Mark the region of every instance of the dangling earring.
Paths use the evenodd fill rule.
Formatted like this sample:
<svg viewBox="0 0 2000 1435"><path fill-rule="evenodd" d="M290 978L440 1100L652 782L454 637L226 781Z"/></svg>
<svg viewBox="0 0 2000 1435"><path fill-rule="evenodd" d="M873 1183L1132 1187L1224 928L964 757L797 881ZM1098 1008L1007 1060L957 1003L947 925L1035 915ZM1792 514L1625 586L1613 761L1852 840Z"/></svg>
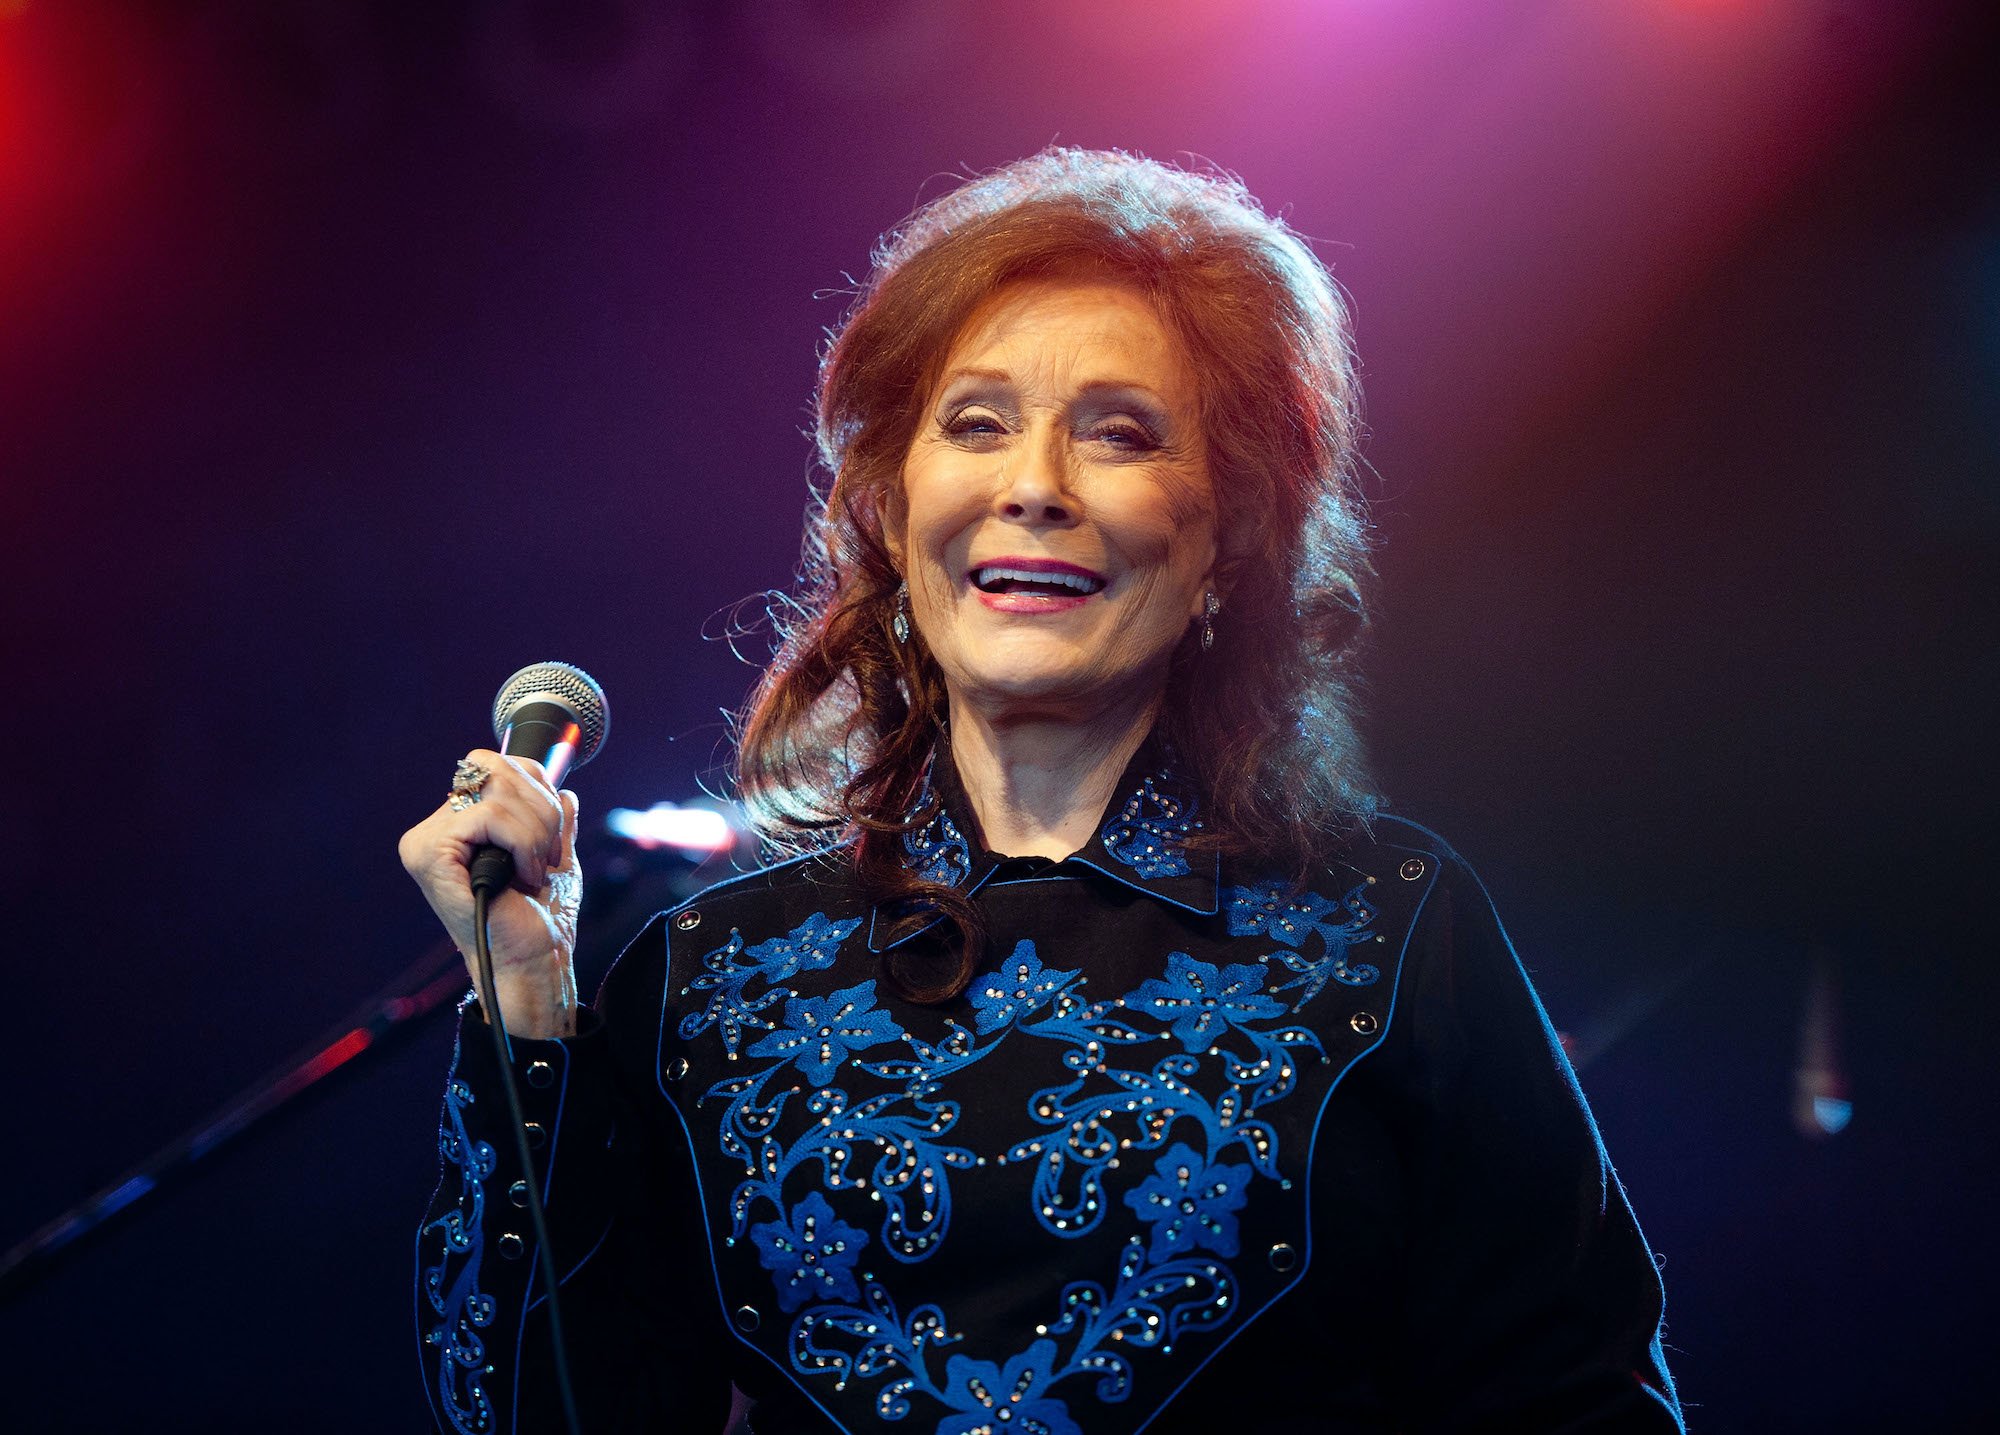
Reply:
<svg viewBox="0 0 2000 1435"><path fill-rule="evenodd" d="M1213 619L1220 612L1221 603L1213 591L1205 592L1203 603L1203 618L1200 636L1201 647L1204 652L1211 651L1215 641Z"/></svg>
<svg viewBox="0 0 2000 1435"><path fill-rule="evenodd" d="M891 624L893 636L899 645L907 644L910 636L910 623L907 612L908 586L907 581L900 583L896 596L896 608Z"/></svg>

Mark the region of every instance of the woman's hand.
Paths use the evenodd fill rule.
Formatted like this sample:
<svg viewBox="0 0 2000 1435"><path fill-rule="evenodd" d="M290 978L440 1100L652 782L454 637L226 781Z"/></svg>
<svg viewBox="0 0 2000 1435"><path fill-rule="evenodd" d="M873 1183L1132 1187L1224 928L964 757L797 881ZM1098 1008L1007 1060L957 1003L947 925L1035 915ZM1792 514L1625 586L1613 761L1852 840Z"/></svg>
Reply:
<svg viewBox="0 0 2000 1435"><path fill-rule="evenodd" d="M573 792L555 790L539 763L480 748L466 757L488 774L476 792L478 799L454 810L450 799L400 838L399 854L477 980L469 864L478 847L489 843L509 851L515 862L514 884L489 904L488 930L497 999L506 1028L512 1034L536 1039L572 1035L576 1024L576 988L572 962L582 878L573 851L578 806Z"/></svg>

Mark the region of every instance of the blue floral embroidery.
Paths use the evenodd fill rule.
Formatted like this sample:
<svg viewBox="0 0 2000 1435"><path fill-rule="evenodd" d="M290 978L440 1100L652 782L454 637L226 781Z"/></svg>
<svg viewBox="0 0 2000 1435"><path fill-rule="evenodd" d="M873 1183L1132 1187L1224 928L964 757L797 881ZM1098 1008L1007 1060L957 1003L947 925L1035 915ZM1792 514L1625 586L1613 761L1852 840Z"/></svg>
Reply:
<svg viewBox="0 0 2000 1435"><path fill-rule="evenodd" d="M923 826L904 835L906 862L923 880L954 886L961 885L970 874L971 864L969 845L940 802L936 804L935 815ZM924 801L935 802L927 786L918 804L919 811Z"/></svg>
<svg viewBox="0 0 2000 1435"><path fill-rule="evenodd" d="M1356 884L1337 903L1311 892L1293 893L1285 883L1269 882L1230 889L1224 903L1231 936L1269 935L1290 949L1273 954L1276 961L1295 974L1294 979L1273 987L1272 991L1297 992L1291 1008L1296 1012L1317 996L1330 979L1352 987L1373 984L1380 976L1376 965L1349 958L1349 948L1362 939L1378 912L1366 895L1367 883ZM1303 949L1307 938L1316 935L1321 939L1320 956L1310 958Z"/></svg>
<svg viewBox="0 0 2000 1435"><path fill-rule="evenodd" d="M833 966L839 946L858 927L858 920L834 921L821 914L813 914L792 932L745 949L742 954L743 962L765 981L774 985L789 980L800 972L823 970Z"/></svg>
<svg viewBox="0 0 2000 1435"><path fill-rule="evenodd" d="M1185 1333L1224 1325L1236 1311L1238 1287L1232 1274L1214 1259L1182 1258L1156 1264L1148 1259L1145 1241L1136 1237L1124 1246L1111 1287L1085 1280L1068 1283L1059 1296L1060 1314L1036 1328L1037 1338L1004 1365L957 1355L948 1358L942 1383L932 1372L931 1351L960 1341L936 1305L921 1306L904 1320L883 1284L865 1276L862 1300L851 1305L814 1307L800 1313L791 1330L792 1367L804 1375L833 1376L837 1390L851 1378L896 1374L877 1394L874 1412L883 1421L899 1421L913 1412L912 1396L926 1396L951 1411L933 1428L938 1432L990 1431L1002 1435L1012 1426L979 1392L1006 1399L1018 1390L1051 1432L1069 1430L1067 1405L1045 1393L1070 1378L1088 1378L1097 1401L1112 1405L1130 1396L1133 1352L1157 1347L1167 1351Z"/></svg>
<svg viewBox="0 0 2000 1435"><path fill-rule="evenodd" d="M459 1435L477 1435L491 1429L492 1405L482 1385L487 1365L482 1332L492 1323L496 1310L493 1297L478 1290L483 1240L484 1185L496 1167L495 1152L489 1143L469 1140L463 1111L475 1098L466 1083L454 1078L447 1085L439 1148L446 1162L457 1170L461 1184L458 1204L425 1228L442 1234L443 1248L438 1264L424 1269L424 1290L438 1320L426 1334L426 1342L441 1349L436 1391L441 1408ZM455 1274L448 1271L455 1261L459 1263Z"/></svg>
<svg viewBox="0 0 2000 1435"><path fill-rule="evenodd" d="M1228 929L1231 936L1268 936L1290 947L1298 947L1319 930L1321 917L1336 907L1330 899L1309 891L1293 894L1283 884L1272 882L1253 887L1231 889L1227 906Z"/></svg>
<svg viewBox="0 0 2000 1435"><path fill-rule="evenodd" d="M1087 1379L1098 1403L1116 1403L1131 1393L1134 1357L1191 1331L1221 1328L1237 1315L1238 1217L1256 1180L1279 1181L1276 1129L1259 1110L1296 1090L1303 1058L1326 1055L1313 1029L1288 1021L1331 981L1365 985L1378 973L1347 955L1376 915L1360 886L1338 901L1269 883L1227 892L1230 933L1272 943L1260 961L1216 965L1172 952L1163 971L1122 996L1091 1000L1081 971L1051 967L1027 940L969 991L970 1020L943 1018L944 1036L926 1041L877 1008L874 981L807 998L785 985L798 971L824 969L856 924L813 918L788 937L745 950L739 936L704 963L709 1005L682 1023L685 1035L715 1027L734 1058L739 1040L750 1069L715 1084L700 1098L727 1100L721 1146L745 1172L731 1198L732 1239L751 1239L787 1313L791 1365L801 1376L884 1379L874 1401L878 1419L904 1420L926 1401L938 1435L1081 1434L1059 1391ZM1143 1230L1125 1243L1112 1279L1071 1281L1023 1349L938 1357L957 1340L938 1305L901 1314L885 1286L857 1265L871 1237L840 1220L826 1194L863 1186L882 1209L881 1246L897 1262L926 1261L940 1248L951 1222L950 1176L985 1162L948 1140L961 1118L950 1080L1012 1041L1057 1042L1067 1078L1030 1096L1027 1115L1038 1131L993 1158L996 1164L1032 1164L1033 1215L1050 1233L1070 1239L1098 1228L1113 1210L1131 1210ZM1103 833L1106 848L1147 877L1187 870L1177 846L1193 825L1191 813L1147 783ZM951 881L965 844L941 813L907 847ZM1113 1199L1106 1174L1151 1152L1151 1173ZM858 1097L835 1082L847 1068L882 1084ZM787 1185L805 1166L818 1168L814 1188L788 1202ZM805 1123L780 1120L793 1100L804 1103ZM893 1054L855 1056L897 1042ZM813 1089L783 1082L791 1071Z"/></svg>
<svg viewBox="0 0 2000 1435"><path fill-rule="evenodd" d="M771 1272L781 1308L789 1313L813 1300L856 1301L861 1296L853 1272L868 1239L865 1233L840 1221L823 1195L814 1190L782 1221L765 1222L752 1227L749 1233L764 1267Z"/></svg>
<svg viewBox="0 0 2000 1435"><path fill-rule="evenodd" d="M1125 1003L1131 1008L1147 1011L1171 1023L1171 1031L1191 1055L1208 1047L1231 1028L1283 1013L1284 1003L1264 994L1265 968L1256 963L1232 964L1221 968L1177 952L1169 954L1166 978L1148 978Z"/></svg>
<svg viewBox="0 0 2000 1435"><path fill-rule="evenodd" d="M1158 1262L1200 1247L1226 1257L1238 1254L1238 1222L1235 1213L1246 1204L1251 1168L1233 1163L1210 1165L1198 1150L1179 1142L1155 1163L1154 1174L1125 1194L1125 1203L1152 1227L1149 1257Z"/></svg>
<svg viewBox="0 0 2000 1435"><path fill-rule="evenodd" d="M1078 978L1080 970L1059 971L1046 968L1037 955L1033 941L1023 939L1000 968L971 991L970 999L977 1012L974 1024L977 1034L987 1035L1041 1008Z"/></svg>
<svg viewBox="0 0 2000 1435"><path fill-rule="evenodd" d="M745 949L742 935L733 929L727 942L702 957L702 970L682 993L710 992L703 1009L685 1015L678 1028L681 1038L692 1040L711 1027L719 1028L728 1057L733 1060L750 1030L771 1030L773 1024L762 1013L791 993L777 984L803 971L823 970L833 965L839 946L859 927L859 919L833 920L815 913L792 932ZM768 984L768 989L756 998L748 995L745 988L754 978Z"/></svg>
<svg viewBox="0 0 2000 1435"><path fill-rule="evenodd" d="M1044 1393L1051 1382L1057 1350L1054 1340L1040 1339L1001 1368L998 1364L955 1354L947 1360L945 1400L960 1413L940 1421L935 1435L995 1435L1001 1431L1020 1431L1027 1435L1083 1435L1064 1402Z"/></svg>
<svg viewBox="0 0 2000 1435"><path fill-rule="evenodd" d="M876 1009L875 981L871 979L820 998L790 997L784 1006L785 1029L772 1031L747 1050L751 1057L773 1056L798 1061L800 1073L814 1086L826 1086L851 1052L900 1038L904 1033L889 1013Z"/></svg>
<svg viewBox="0 0 2000 1435"><path fill-rule="evenodd" d="M1194 802L1171 791L1162 792L1148 776L1111 816L1099 835L1106 851L1115 859L1133 868L1142 879L1184 876L1191 870L1183 848L1191 832L1200 827Z"/></svg>

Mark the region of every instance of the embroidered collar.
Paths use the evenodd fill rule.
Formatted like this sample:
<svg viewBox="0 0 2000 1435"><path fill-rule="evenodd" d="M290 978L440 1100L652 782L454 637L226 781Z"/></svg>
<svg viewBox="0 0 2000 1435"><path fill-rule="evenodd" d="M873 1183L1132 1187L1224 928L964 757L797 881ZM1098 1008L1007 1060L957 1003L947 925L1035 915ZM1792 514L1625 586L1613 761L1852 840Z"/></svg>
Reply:
<svg viewBox="0 0 2000 1435"><path fill-rule="evenodd" d="M1197 798L1160 745L1150 740L1136 754L1119 781L1110 804L1088 843L1053 869L1085 867L1134 890L1198 915L1214 915L1219 909L1220 853L1186 851L1187 838L1202 825ZM911 810L912 818L929 812L929 819L904 836L906 865L927 877L975 893L1006 859L987 850L948 753L940 750ZM891 940L894 915L880 906L872 915L867 946L877 953L902 945L935 923L916 927Z"/></svg>

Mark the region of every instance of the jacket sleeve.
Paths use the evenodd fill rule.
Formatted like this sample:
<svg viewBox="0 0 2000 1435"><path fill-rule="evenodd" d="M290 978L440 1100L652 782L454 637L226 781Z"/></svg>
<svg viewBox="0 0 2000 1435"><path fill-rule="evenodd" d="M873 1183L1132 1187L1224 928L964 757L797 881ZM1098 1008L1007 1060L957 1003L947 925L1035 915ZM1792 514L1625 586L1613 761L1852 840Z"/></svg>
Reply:
<svg viewBox="0 0 2000 1435"><path fill-rule="evenodd" d="M572 1039L512 1041L513 1065L536 1167L532 1177L521 1169L489 1029L475 1004L467 1001L440 1118L441 1181L418 1235L416 1311L420 1356L438 1429L458 1435L507 1435L563 1429L537 1246L526 1208L525 1180L539 1179L558 1272L565 1345L580 1424L593 1435L658 1428L719 1433L729 1417L729 1379L715 1341L711 1293L687 1156L662 1138L637 1086L618 1067L604 1019L586 1008Z"/></svg>
<svg viewBox="0 0 2000 1435"><path fill-rule="evenodd" d="M1438 891L1423 917L1404 996L1415 1136L1411 1150L1412 1229L1403 1313L1411 1412L1426 1431L1489 1430L1677 1432L1683 1429L1679 1403L1660 1348L1663 1291L1654 1261L1611 1166L1569 1062L1477 876L1447 851Z"/></svg>

